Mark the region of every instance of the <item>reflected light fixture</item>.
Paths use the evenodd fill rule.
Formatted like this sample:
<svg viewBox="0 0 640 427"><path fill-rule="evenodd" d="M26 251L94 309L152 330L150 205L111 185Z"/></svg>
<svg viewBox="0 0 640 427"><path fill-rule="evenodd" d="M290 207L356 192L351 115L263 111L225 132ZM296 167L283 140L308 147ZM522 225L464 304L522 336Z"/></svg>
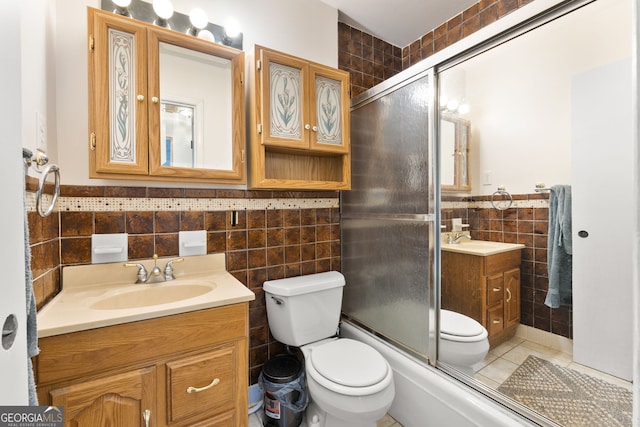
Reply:
<svg viewBox="0 0 640 427"><path fill-rule="evenodd" d="M189 19L191 26L188 31L188 34L193 35L198 35L198 32L203 30L208 24L208 17L206 13L203 9L199 8L195 8L190 11L189 15Z"/></svg>
<svg viewBox="0 0 640 427"><path fill-rule="evenodd" d="M226 37L231 38L237 37L240 33L240 26L238 22L238 21L233 18L228 18L225 23L224 28Z"/></svg>
<svg viewBox="0 0 640 427"><path fill-rule="evenodd" d="M123 16L132 17L128 9L129 6L131 2L131 0L113 0L113 2L116 6L116 9L112 12Z"/></svg>
<svg viewBox="0 0 640 427"><path fill-rule="evenodd" d="M157 16L157 18L154 22L154 24L166 28L170 28L168 21L173 14L174 10L173 6L170 0L153 0L153 9Z"/></svg>

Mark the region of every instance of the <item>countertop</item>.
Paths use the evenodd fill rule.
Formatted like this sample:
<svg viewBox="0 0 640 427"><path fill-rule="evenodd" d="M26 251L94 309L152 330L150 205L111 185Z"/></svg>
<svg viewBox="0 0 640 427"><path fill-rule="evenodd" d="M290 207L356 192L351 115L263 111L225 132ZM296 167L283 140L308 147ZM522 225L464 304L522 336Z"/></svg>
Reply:
<svg viewBox="0 0 640 427"><path fill-rule="evenodd" d="M479 256L487 256L510 251L523 249L526 245L522 244L506 243L464 239L458 243L452 244L446 243L442 243L441 248L444 251L462 253Z"/></svg>
<svg viewBox="0 0 640 427"><path fill-rule="evenodd" d="M225 254L212 254L199 256L184 257L184 261L174 264L175 280L150 284L135 284L138 268L125 268L122 263L100 264L64 267L62 274L62 291L50 302L38 312L38 334L40 338L50 336L176 314L255 300L255 294L225 270ZM204 284L213 288L199 295L171 302L146 305L124 308L99 309L91 306L101 301L119 294L126 294L135 290L136 297L145 296L141 291L147 288L172 287L180 291L179 286L190 286L196 284ZM135 261L142 264L150 271L154 264L153 260ZM162 270L170 258L158 259L158 265Z"/></svg>

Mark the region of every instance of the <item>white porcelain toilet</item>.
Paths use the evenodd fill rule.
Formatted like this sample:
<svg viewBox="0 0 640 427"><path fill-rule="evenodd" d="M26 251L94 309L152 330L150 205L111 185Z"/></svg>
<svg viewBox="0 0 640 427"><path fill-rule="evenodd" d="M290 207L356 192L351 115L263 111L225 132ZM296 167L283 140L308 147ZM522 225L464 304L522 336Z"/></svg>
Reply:
<svg viewBox="0 0 640 427"><path fill-rule="evenodd" d="M440 334L438 354L438 359L471 376L479 369L489 350L488 333L486 329L477 321L465 315L455 312L447 310L440 310Z"/></svg>
<svg viewBox="0 0 640 427"><path fill-rule="evenodd" d="M263 289L265 293L269 327L274 338L282 343L300 348L304 356L310 402L306 412L307 425L315 427L343 427L376 426L376 421L383 417L390 407L395 395L392 370L388 363L377 350L364 343L350 339L336 337L340 318L343 288L345 284L344 276L338 272L327 272L264 282Z"/></svg>

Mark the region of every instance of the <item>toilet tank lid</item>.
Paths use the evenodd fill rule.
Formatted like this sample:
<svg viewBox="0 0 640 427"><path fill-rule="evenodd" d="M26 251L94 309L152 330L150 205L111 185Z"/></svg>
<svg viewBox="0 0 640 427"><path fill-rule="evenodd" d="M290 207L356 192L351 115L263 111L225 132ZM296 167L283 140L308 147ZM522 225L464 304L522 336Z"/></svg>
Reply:
<svg viewBox="0 0 640 427"><path fill-rule="evenodd" d="M269 281L264 282L263 287L264 291L271 294L281 296L288 296L299 295L317 291L345 286L345 278L340 272L334 271L326 272Z"/></svg>

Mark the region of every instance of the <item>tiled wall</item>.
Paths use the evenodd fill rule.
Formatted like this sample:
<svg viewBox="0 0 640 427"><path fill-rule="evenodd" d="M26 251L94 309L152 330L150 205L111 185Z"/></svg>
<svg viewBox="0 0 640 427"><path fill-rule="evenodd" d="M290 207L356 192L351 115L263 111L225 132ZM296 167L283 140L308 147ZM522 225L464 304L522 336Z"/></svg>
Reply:
<svg viewBox="0 0 640 427"><path fill-rule="evenodd" d="M225 253L227 257L227 270L256 294L256 300L250 303L250 383L256 383L263 364L272 355L282 352L282 346L269 335L262 283L267 280L340 269L340 224L337 192L291 192L167 189L136 187L83 187L63 186L57 203L58 211L43 219L34 212L28 214L35 292L39 309L59 291L61 267L91 263L91 233L129 233L129 260L149 258L155 253L162 256L178 256L178 232L182 230L207 230L207 253ZM237 212L236 226L231 223L232 212Z"/></svg>
<svg viewBox="0 0 640 427"><path fill-rule="evenodd" d="M451 230L451 218L458 217L463 218L463 222L469 224L472 238L482 240L510 243L520 243L526 245L522 251L521 272L521 323L542 330L566 337L572 338L572 307L549 308L544 303L548 288L547 257L548 217L548 194L542 193L514 195L512 208L500 211L490 205L490 197L475 197L471 200L457 201L450 199L443 201L442 219L447 231Z"/></svg>
<svg viewBox="0 0 640 427"><path fill-rule="evenodd" d="M482 0L434 29L425 28L425 34L419 39L402 48L394 46L346 24L340 23L338 36L339 48L339 68L350 72L352 97L357 95L397 73L445 48L495 21L513 11L533 1L534 0Z"/></svg>

